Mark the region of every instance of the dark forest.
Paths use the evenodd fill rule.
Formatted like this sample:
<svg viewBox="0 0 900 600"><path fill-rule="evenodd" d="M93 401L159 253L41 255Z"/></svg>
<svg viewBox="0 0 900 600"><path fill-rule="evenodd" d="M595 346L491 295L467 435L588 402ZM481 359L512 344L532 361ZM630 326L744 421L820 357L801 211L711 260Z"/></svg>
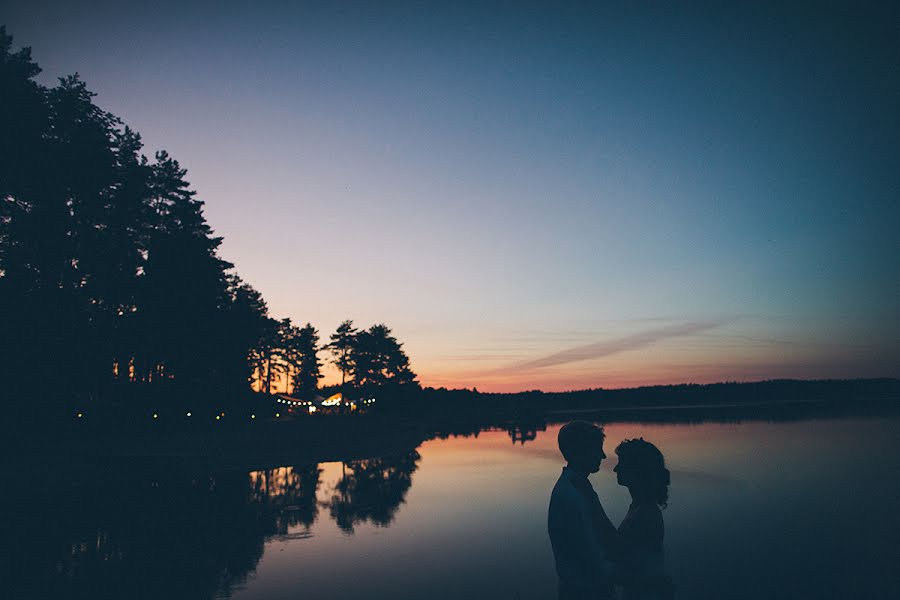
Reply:
<svg viewBox="0 0 900 600"><path fill-rule="evenodd" d="M163 149L146 156L140 134L95 104L94 95L78 74L64 77L51 89L34 81L41 69L31 58L30 48L14 49L12 38L3 27L0 31L0 86L4 105L0 115L0 262L0 376L7 394L20 397L41 396L39 412L27 401L13 404L29 416L65 415L86 403L102 403L128 396L137 404L165 396L170 407L202 393L214 411L240 401L254 390L270 393L288 391L307 396L316 392L321 374L320 350L330 353L343 376L342 389L349 385L360 395L372 389L418 387L409 360L389 328L381 323L359 331L347 320L323 346L316 328L270 317L264 298L218 253L221 242L203 216L204 203L191 188L186 169ZM286 388L273 390L274 380L280 377Z"/></svg>

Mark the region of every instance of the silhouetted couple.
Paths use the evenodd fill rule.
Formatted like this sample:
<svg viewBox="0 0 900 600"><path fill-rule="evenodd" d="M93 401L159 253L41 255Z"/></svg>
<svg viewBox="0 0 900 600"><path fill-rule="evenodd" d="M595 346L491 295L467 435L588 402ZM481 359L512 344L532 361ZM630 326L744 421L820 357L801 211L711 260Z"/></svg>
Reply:
<svg viewBox="0 0 900 600"><path fill-rule="evenodd" d="M618 483L628 488L633 500L628 512L618 529L613 526L587 476L599 470L601 461L607 457L603 450L604 434L602 429L583 421L574 421L560 428L558 439L560 451L567 462L552 492L548 517L548 528L559 580L559 600L594 600L615 598L616 586L620 586L623 599L627 600L664 599L672 596L672 585L663 568L663 521L661 511L668 499L669 472L665 467L663 455L654 445L641 439L624 440L615 450L620 462L615 469Z"/></svg>

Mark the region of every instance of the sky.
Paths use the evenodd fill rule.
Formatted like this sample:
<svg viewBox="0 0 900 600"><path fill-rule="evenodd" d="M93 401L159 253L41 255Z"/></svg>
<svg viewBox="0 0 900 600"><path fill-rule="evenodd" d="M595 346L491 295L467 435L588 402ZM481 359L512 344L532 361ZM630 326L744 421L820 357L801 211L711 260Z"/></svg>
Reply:
<svg viewBox="0 0 900 600"><path fill-rule="evenodd" d="M395 331L424 386L473 387L483 391L552 390L782 378L900 376L900 44L900 9L895 5L749 3L747 7L679 3L385 2L26 2L3 0L0 17L17 46L31 46L45 84L77 71L97 95L96 102L142 134L147 155L164 148L181 162L222 245L220 254L263 294L274 317L314 323L324 339L346 318L363 327L382 321Z"/></svg>

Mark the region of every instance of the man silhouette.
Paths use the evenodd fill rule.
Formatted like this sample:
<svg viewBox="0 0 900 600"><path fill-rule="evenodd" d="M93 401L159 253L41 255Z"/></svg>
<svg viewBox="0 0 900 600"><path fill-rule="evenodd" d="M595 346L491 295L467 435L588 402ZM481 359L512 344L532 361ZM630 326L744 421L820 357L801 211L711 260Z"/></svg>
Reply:
<svg viewBox="0 0 900 600"><path fill-rule="evenodd" d="M559 448L567 463L552 491L548 513L548 530L559 580L559 600L594 600L612 598L610 557L616 537L616 531L606 514L597 495L588 479L588 475L599 471L601 461L607 457L603 451L604 433L601 429L586 421L573 421L562 427L558 435Z"/></svg>

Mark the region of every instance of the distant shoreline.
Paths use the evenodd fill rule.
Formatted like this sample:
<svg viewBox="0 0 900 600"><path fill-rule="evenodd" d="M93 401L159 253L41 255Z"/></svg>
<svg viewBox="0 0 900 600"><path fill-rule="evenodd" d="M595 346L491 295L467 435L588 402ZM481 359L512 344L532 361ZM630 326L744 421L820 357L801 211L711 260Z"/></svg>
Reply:
<svg viewBox="0 0 900 600"><path fill-rule="evenodd" d="M670 409L680 408L769 406L779 404L802 402L844 403L850 401L897 402L900 398L900 379L890 378L862 379L796 380L792 379L767 380L750 382L724 382L708 384L680 384L647 386L632 388L605 389L601 388L560 392L545 392L537 390L512 393L496 393L465 389L425 388L421 394L424 401L432 403L460 403L469 407L511 404L554 412L582 409L586 412L593 410L635 410L643 408Z"/></svg>
<svg viewBox="0 0 900 600"><path fill-rule="evenodd" d="M739 403L693 404L680 404L645 406L614 406L599 408L567 409L548 411L547 414L583 414L601 411L611 412L622 411L644 411L667 410L685 410L707 408L721 408L768 407L800 404L815 405L826 403L826 400L804 399L802 400L775 400Z"/></svg>
<svg viewBox="0 0 900 600"><path fill-rule="evenodd" d="M259 467L276 464L320 462L384 455L413 449L425 441L439 437L476 435L480 431L506 430L513 440L528 440L548 426L578 418L605 423L632 422L670 424L707 422L792 421L813 418L892 415L900 411L900 379L820 382L765 382L753 384L713 384L709 386L676 386L646 390L576 392L565 394L528 393L508 395L482 394L456 390L435 394L436 390L423 390L420 397L408 398L400 405L370 414L300 416L293 420L230 421L211 426L200 423L154 423L141 426L107 428L87 421L29 431L9 429L5 438L7 445L0 462L12 460L65 461L70 459L185 460L206 462L233 467Z"/></svg>

